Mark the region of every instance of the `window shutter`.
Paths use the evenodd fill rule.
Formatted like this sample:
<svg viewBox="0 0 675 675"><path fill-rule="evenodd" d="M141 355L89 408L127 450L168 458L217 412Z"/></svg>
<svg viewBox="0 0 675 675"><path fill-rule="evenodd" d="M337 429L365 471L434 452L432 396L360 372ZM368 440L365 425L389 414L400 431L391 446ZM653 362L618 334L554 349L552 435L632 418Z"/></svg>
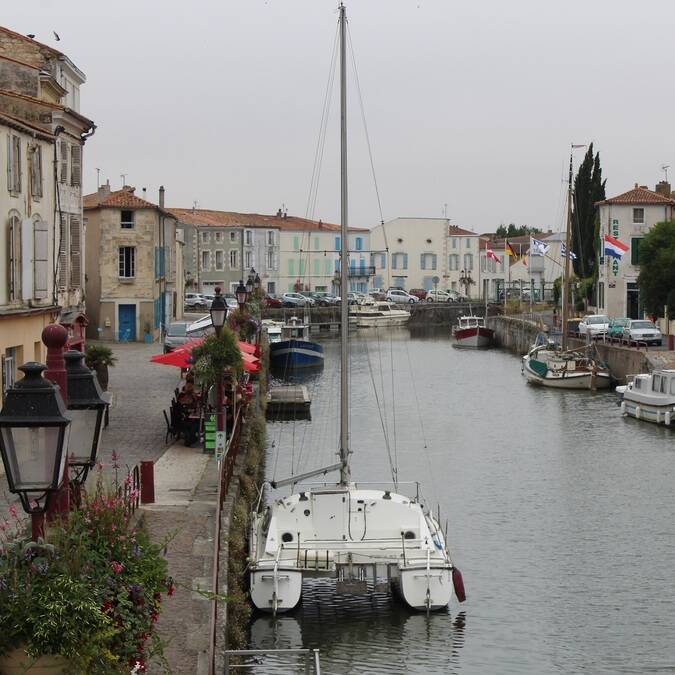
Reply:
<svg viewBox="0 0 675 675"><path fill-rule="evenodd" d="M68 158L69 150L68 143L62 139L59 143L60 152L59 173L59 182L63 183L67 183L68 175Z"/></svg>
<svg viewBox="0 0 675 675"><path fill-rule="evenodd" d="M424 270L426 269L425 262L425 254L421 254L420 257L420 269Z"/></svg>
<svg viewBox="0 0 675 675"><path fill-rule="evenodd" d="M8 135L7 140L7 189L12 192L14 188L13 169L12 136Z"/></svg>
<svg viewBox="0 0 675 675"><path fill-rule="evenodd" d="M391 260L391 269L397 269L398 263L398 254L393 254Z"/></svg>
<svg viewBox="0 0 675 675"><path fill-rule="evenodd" d="M408 267L408 254L404 254L403 257L403 269L407 269Z"/></svg>
<svg viewBox="0 0 675 675"><path fill-rule="evenodd" d="M33 224L34 234L33 278L33 296L37 299L46 299L48 295L49 262L48 257L48 227L46 222L39 220Z"/></svg>
<svg viewBox="0 0 675 675"><path fill-rule="evenodd" d="M70 219L70 284L70 288L78 290L81 286L81 230L79 217L71 216Z"/></svg>
<svg viewBox="0 0 675 675"><path fill-rule="evenodd" d="M82 149L80 145L71 145L71 185L76 186L81 186L81 167Z"/></svg>
<svg viewBox="0 0 675 675"><path fill-rule="evenodd" d="M17 136L12 136L13 144L13 165L14 191L21 192L22 163L21 162L21 138Z"/></svg>
<svg viewBox="0 0 675 675"><path fill-rule="evenodd" d="M42 173L42 146L37 145L32 148L31 157L31 193L33 197L38 198L43 196L43 187L42 182L43 178Z"/></svg>
<svg viewBox="0 0 675 675"><path fill-rule="evenodd" d="M61 214L59 237L58 260L58 286L60 290L65 290L67 286L68 275L67 274L67 264L68 260L67 255L68 245L67 238L68 240L67 214Z"/></svg>
<svg viewBox="0 0 675 675"><path fill-rule="evenodd" d="M437 256L436 254L432 254L432 269L435 270L437 269Z"/></svg>
<svg viewBox="0 0 675 675"><path fill-rule="evenodd" d="M24 219L21 224L21 244L20 263L21 285L21 298L24 300L30 300L33 296L33 222L29 219Z"/></svg>
<svg viewBox="0 0 675 675"><path fill-rule="evenodd" d="M20 227L21 221L17 216L11 216L8 231L8 242L9 296L11 301L19 300L21 296L20 282L21 278L20 259L21 246L20 235Z"/></svg>

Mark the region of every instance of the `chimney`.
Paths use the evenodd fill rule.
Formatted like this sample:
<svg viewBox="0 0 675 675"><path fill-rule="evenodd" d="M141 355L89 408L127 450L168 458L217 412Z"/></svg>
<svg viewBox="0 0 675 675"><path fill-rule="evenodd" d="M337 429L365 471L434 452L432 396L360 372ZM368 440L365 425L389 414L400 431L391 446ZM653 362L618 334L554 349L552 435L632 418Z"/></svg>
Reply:
<svg viewBox="0 0 675 675"><path fill-rule="evenodd" d="M281 217L282 215L282 210L279 208L276 214L276 217Z"/></svg>
<svg viewBox="0 0 675 675"><path fill-rule="evenodd" d="M147 188L145 187L142 188L142 193L143 199L147 199Z"/></svg>
<svg viewBox="0 0 675 675"><path fill-rule="evenodd" d="M110 184L110 182L108 178L105 185L102 185L98 187L98 196L103 199L110 195L111 191Z"/></svg>
<svg viewBox="0 0 675 675"><path fill-rule="evenodd" d="M161 185L159 189L159 206L160 208L164 208L165 204L165 189L163 185Z"/></svg>
<svg viewBox="0 0 675 675"><path fill-rule="evenodd" d="M670 198L671 194L671 186L669 182L662 180L657 184L655 188L655 192L665 197Z"/></svg>

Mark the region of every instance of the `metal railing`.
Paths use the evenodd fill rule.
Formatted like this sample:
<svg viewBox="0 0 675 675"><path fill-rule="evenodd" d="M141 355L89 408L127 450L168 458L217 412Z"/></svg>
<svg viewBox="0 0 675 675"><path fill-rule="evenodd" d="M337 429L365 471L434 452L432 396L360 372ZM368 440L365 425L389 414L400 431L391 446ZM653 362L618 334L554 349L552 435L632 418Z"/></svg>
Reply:
<svg viewBox="0 0 675 675"><path fill-rule="evenodd" d="M231 670L240 670L252 668L260 664L259 660L261 656L265 656L270 655L282 657L293 656L293 657L304 656L304 671L305 675L320 675L320 662L318 649L299 648L295 649L290 648L288 649L260 649L238 650L225 650L225 675L230 675ZM244 663L234 664L230 663L230 657L252 657L258 660L253 663Z"/></svg>

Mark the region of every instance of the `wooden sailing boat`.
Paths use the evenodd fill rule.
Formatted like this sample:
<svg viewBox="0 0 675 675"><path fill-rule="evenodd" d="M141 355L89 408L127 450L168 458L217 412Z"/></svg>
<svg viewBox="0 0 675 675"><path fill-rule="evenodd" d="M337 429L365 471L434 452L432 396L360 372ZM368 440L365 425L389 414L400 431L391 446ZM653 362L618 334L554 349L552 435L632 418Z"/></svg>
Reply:
<svg viewBox="0 0 675 675"><path fill-rule="evenodd" d="M311 485L286 497L278 498L263 511L252 513L250 537L250 590L253 603L260 610L276 613L293 609L300 602L303 579L309 577L332 577L337 579L336 590L353 594L366 592L368 579L378 588L389 581L409 606L421 610L434 610L447 606L454 592L460 601L465 600L461 575L451 560L439 520L420 502L419 495L407 496L396 492L398 484L391 490L356 486L351 480L349 438L348 337L348 302L341 304L340 448L339 463L271 484L273 488L303 484L307 479L338 470L341 478L335 485ZM341 236L343 242L348 242L346 112L346 9L341 3L339 11L341 93ZM342 245L340 253L341 289L347 289L349 264L347 246Z"/></svg>
<svg viewBox="0 0 675 675"><path fill-rule="evenodd" d="M576 348L568 349L568 323L570 311L570 262L573 166L572 149L570 155L567 206L565 257L562 288L562 331L561 346L556 345L552 340L538 339L528 353L523 357L522 370L529 383L562 389L582 389L591 390L609 388L611 381L611 375L607 366L598 359L596 355L590 352L596 350L593 345L586 348Z"/></svg>

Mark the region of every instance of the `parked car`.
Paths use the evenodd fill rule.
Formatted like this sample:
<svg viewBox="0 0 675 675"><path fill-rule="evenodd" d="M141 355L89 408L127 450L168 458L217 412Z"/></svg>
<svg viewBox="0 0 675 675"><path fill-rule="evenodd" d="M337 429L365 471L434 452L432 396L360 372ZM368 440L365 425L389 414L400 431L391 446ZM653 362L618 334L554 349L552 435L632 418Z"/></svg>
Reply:
<svg viewBox="0 0 675 675"><path fill-rule="evenodd" d="M199 293L186 293L184 301L184 307L192 309L205 309L207 305L206 301L203 296Z"/></svg>
<svg viewBox="0 0 675 675"><path fill-rule="evenodd" d="M284 303L282 299L273 294L267 294L264 298L264 303L265 307L283 307Z"/></svg>
<svg viewBox="0 0 675 675"><path fill-rule="evenodd" d="M581 336L599 337L607 334L609 326L609 318L605 315L585 315L582 319L578 326L578 331Z"/></svg>
<svg viewBox="0 0 675 675"><path fill-rule="evenodd" d="M386 297L386 291L380 288L376 288L368 291L368 295L374 300L379 301L384 301Z"/></svg>
<svg viewBox="0 0 675 675"><path fill-rule="evenodd" d="M288 292L282 294L281 299L285 307L303 307L307 304L307 300L302 294L294 292Z"/></svg>
<svg viewBox="0 0 675 675"><path fill-rule="evenodd" d="M163 347L164 354L170 352L174 349L184 344L189 338L187 332L188 322L182 321L169 323L167 327Z"/></svg>
<svg viewBox="0 0 675 675"><path fill-rule="evenodd" d="M633 342L641 342L654 345L662 345L662 335L658 327L652 321L646 320L634 320L630 319L623 330L623 335L624 339Z"/></svg>
<svg viewBox="0 0 675 675"><path fill-rule="evenodd" d="M415 289L410 289L409 294L414 296L418 298L418 300L426 300L427 296L427 292L426 289L418 288L413 288Z"/></svg>
<svg viewBox="0 0 675 675"><path fill-rule="evenodd" d="M206 308L210 308L213 301L215 297L215 294L202 294L202 297L206 303Z"/></svg>
<svg viewBox="0 0 675 675"><path fill-rule="evenodd" d="M338 297L326 292L313 292L312 297L319 306L333 306L339 303L339 299Z"/></svg>
<svg viewBox="0 0 675 675"><path fill-rule="evenodd" d="M437 290L431 290L426 293L425 301L429 302L455 302L454 298L447 292L443 290L439 289Z"/></svg>
<svg viewBox="0 0 675 675"><path fill-rule="evenodd" d="M238 303L235 294L231 293L225 293L224 296L226 304L229 309L238 309Z"/></svg>
<svg viewBox="0 0 675 675"><path fill-rule="evenodd" d="M623 339L623 329L627 326L631 319L624 317L619 318L615 318L610 320L607 333L607 337Z"/></svg>
<svg viewBox="0 0 675 675"><path fill-rule="evenodd" d="M445 289L445 292L450 295L454 302L464 302L469 301L467 297L456 290L452 289Z"/></svg>
<svg viewBox="0 0 675 675"><path fill-rule="evenodd" d="M403 290L396 290L392 289L387 292L386 299L388 301L396 303L413 304L419 302L419 298L415 296L410 294Z"/></svg>
<svg viewBox="0 0 675 675"><path fill-rule="evenodd" d="M312 293L305 291L299 293L299 296L300 295L305 298L306 302L306 304L310 306L314 306L316 303L315 299L312 297Z"/></svg>
<svg viewBox="0 0 675 675"><path fill-rule="evenodd" d="M349 292L347 295L347 301L349 305L357 304L361 304L367 299L367 295L359 292Z"/></svg>

